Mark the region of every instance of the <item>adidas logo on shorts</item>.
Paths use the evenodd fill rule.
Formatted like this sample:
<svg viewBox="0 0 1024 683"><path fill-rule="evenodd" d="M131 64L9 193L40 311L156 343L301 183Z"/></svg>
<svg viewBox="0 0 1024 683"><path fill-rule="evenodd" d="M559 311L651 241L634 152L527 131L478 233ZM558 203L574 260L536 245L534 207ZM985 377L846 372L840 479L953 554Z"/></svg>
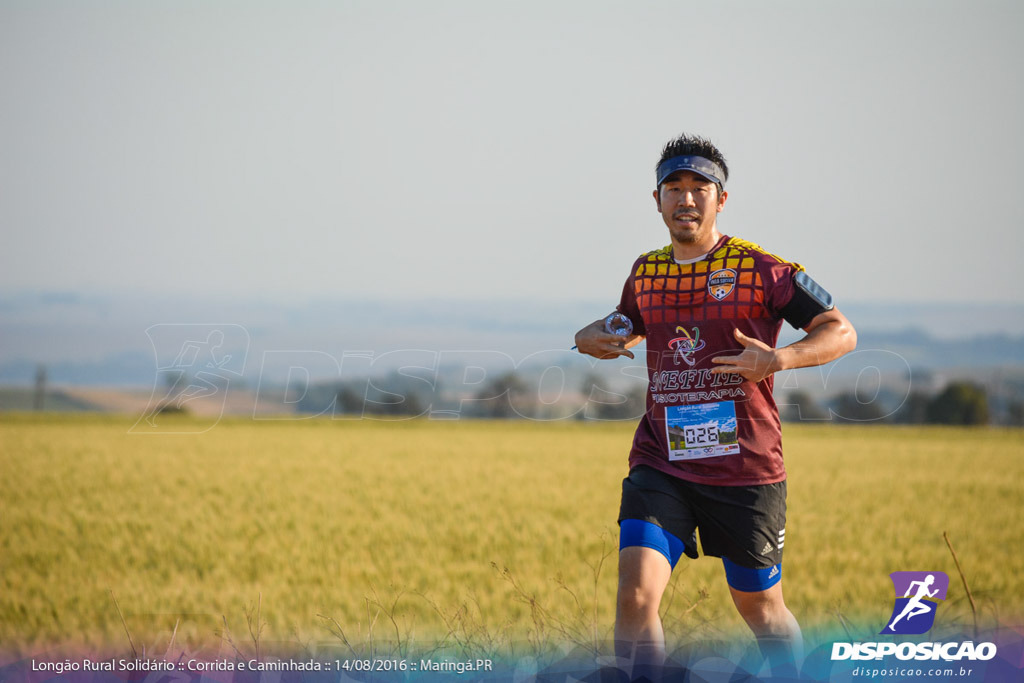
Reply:
<svg viewBox="0 0 1024 683"><path fill-rule="evenodd" d="M763 555L767 555L773 551L774 549L770 542L766 542L766 546L762 549L761 554Z"/></svg>
<svg viewBox="0 0 1024 683"><path fill-rule="evenodd" d="M770 579L775 577L779 572L779 566L774 564L768 578Z"/></svg>

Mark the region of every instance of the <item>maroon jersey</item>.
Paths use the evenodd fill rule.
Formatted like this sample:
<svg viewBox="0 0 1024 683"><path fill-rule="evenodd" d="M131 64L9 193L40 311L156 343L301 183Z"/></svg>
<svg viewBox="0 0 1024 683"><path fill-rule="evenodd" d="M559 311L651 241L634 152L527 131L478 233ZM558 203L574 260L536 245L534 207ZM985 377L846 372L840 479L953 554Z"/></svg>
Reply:
<svg viewBox="0 0 1024 683"><path fill-rule="evenodd" d="M803 268L769 253L752 243L725 235L708 254L692 263L676 263L671 246L647 253L637 259L624 288L618 310L633 320L635 333L646 336L649 383L646 412L638 425L630 454L629 467L645 464L682 479L710 485L741 486L774 483L786 479L782 454L780 418L773 397L773 377L755 384L734 373L712 375L714 357L740 354L744 347L733 337L735 329L774 348L783 320L781 311L794 295L793 275Z"/></svg>

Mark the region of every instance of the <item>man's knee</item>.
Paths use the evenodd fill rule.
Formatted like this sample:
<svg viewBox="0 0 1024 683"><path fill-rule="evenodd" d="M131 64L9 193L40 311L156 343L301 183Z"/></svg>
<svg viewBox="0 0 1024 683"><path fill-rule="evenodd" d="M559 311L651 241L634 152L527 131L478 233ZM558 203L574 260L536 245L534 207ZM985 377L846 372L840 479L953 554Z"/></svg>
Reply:
<svg viewBox="0 0 1024 683"><path fill-rule="evenodd" d="M661 598L671 574L671 567L668 561L661 553L646 547L628 547L620 550L619 577L617 603L618 612L621 617L633 621L642 621L657 617Z"/></svg>
<svg viewBox="0 0 1024 683"><path fill-rule="evenodd" d="M743 592L731 589L733 599L738 612L752 630L758 634L786 634L791 628L792 616L785 605L780 583L776 585L764 591L754 592Z"/></svg>
<svg viewBox="0 0 1024 683"><path fill-rule="evenodd" d="M779 613L778 609L774 604L764 601L742 600L735 603L739 613L748 625L756 632L762 632L771 630L771 626L777 621L777 617Z"/></svg>
<svg viewBox="0 0 1024 683"><path fill-rule="evenodd" d="M652 617L657 616L660 603L660 593L652 587L648 587L636 585L629 586L620 584L618 591L617 604L619 614L628 619L644 621Z"/></svg>

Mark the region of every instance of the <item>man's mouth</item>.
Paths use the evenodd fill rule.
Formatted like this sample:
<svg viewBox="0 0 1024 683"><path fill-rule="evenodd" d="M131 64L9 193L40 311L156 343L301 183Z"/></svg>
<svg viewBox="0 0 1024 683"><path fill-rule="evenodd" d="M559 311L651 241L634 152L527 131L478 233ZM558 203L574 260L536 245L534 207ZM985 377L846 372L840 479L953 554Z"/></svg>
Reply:
<svg viewBox="0 0 1024 683"><path fill-rule="evenodd" d="M676 220L682 221L686 221L699 222L700 216L699 214L691 213L683 213L675 215Z"/></svg>

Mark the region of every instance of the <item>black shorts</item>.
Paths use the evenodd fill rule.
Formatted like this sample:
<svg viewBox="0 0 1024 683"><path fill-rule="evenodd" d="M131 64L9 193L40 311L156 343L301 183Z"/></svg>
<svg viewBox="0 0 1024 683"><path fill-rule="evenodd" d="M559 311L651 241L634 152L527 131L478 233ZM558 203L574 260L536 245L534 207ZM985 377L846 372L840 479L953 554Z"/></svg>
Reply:
<svg viewBox="0 0 1024 683"><path fill-rule="evenodd" d="M655 524L684 542L686 556L698 558L696 533L699 529L701 545L705 555L727 558L739 566L750 568L762 568L781 563L785 537L786 499L786 482L751 486L710 486L682 480L650 467L641 465L633 469L623 481L619 523L626 519L637 519Z"/></svg>

